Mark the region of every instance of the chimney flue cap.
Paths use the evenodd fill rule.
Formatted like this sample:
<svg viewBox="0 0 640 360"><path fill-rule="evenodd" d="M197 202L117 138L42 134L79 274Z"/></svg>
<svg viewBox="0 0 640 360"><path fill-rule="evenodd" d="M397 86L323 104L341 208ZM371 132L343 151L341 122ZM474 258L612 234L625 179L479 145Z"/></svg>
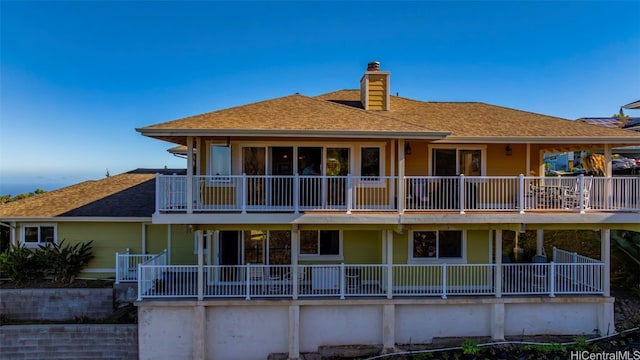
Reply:
<svg viewBox="0 0 640 360"><path fill-rule="evenodd" d="M380 71L380 62L374 61L376 62L369 62L367 65L367 71Z"/></svg>

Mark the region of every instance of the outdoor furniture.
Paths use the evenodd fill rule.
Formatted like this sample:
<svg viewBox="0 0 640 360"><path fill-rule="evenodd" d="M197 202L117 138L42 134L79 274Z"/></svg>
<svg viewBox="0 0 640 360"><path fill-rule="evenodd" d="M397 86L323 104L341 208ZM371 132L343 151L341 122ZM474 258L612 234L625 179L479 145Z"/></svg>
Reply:
<svg viewBox="0 0 640 360"><path fill-rule="evenodd" d="M590 194L591 188L593 181L593 176L584 177L582 187L578 180L572 189L566 189L564 193L563 200L563 208L581 208L581 199L582 201L582 208L586 209L590 208Z"/></svg>

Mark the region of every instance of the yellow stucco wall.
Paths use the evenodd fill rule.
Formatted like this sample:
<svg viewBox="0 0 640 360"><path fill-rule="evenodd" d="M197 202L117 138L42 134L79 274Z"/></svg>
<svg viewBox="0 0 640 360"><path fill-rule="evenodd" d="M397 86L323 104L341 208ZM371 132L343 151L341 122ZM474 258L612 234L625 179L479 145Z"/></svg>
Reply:
<svg viewBox="0 0 640 360"><path fill-rule="evenodd" d="M362 231L343 231L343 244L344 262L350 264L378 264L382 263L382 231L369 230L369 231L364 230Z"/></svg>

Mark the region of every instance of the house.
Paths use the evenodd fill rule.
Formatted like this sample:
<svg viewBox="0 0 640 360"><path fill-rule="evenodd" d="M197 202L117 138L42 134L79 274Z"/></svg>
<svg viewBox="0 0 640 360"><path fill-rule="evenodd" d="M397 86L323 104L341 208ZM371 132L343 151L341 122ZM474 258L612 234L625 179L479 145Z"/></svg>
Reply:
<svg viewBox="0 0 640 360"><path fill-rule="evenodd" d="M162 246L129 251L125 273L134 272L138 289L139 343L140 359L262 359L270 353L286 353L291 360L325 345L377 345L387 352L402 344L430 343L435 337L488 337L499 339L516 335L613 333L613 299L609 291L610 230L640 230L640 177L611 177L611 147L640 144L640 134L476 102L426 102L391 95L390 71L381 71L379 63L370 63L360 80L360 88L312 96L296 94L138 128L140 134L174 144L170 152L187 158L187 172L180 174L161 172L155 175L153 215L136 220L141 239L143 229L160 229L159 242L190 249L193 262L166 261L159 256L135 260L136 252L158 254ZM544 156L548 153L602 149L607 160L606 177L545 178ZM544 231L570 229L597 231L601 240L601 255L596 259L544 246ZM525 254L522 249L523 234L534 234L535 254ZM40 222L24 212L25 219L5 219L17 230L23 221ZM110 250L121 251L123 243Z"/></svg>
<svg viewBox="0 0 640 360"><path fill-rule="evenodd" d="M127 253L127 249L134 254L159 254L166 250L165 255L172 264L192 264L195 260L192 234L188 234L184 225L152 224L151 216L155 210L155 174L185 174L184 170L158 169L139 169L94 181L88 181L0 206L0 223L9 230L11 244L23 244L28 247L37 247L54 241L72 244L93 240L93 253L95 257L81 275L93 278L108 278L116 276L116 253Z"/></svg>

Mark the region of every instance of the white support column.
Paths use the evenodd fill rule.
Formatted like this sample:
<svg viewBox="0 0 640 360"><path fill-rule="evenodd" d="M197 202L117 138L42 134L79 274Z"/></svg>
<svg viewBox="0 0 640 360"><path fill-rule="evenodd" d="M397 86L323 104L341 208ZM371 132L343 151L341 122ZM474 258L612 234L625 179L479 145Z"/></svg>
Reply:
<svg viewBox="0 0 640 360"><path fill-rule="evenodd" d="M604 264L602 276L603 286L603 295L608 297L610 294L610 265L611 261L610 250L610 234L611 230L602 228L601 231L601 260Z"/></svg>
<svg viewBox="0 0 640 360"><path fill-rule="evenodd" d="M386 242L386 249L387 279L386 284L387 282L387 287L386 291L388 300L393 297L393 239L394 235L392 230L385 230Z"/></svg>
<svg viewBox="0 0 640 360"><path fill-rule="evenodd" d="M204 238L202 230L197 230L196 233L198 248L197 261L198 259L197 278L197 300L203 300L204 294L204 267L203 269L204 263Z"/></svg>
<svg viewBox="0 0 640 360"><path fill-rule="evenodd" d="M611 209L613 206L613 185L611 177L612 177L612 158L611 145L605 143L604 147L605 167L605 175L606 179L604 192L605 192L606 205L607 209Z"/></svg>
<svg viewBox="0 0 640 360"><path fill-rule="evenodd" d="M10 244L15 245L19 245L19 240L17 236L17 226L16 222L11 222L10 225L11 226L10 233Z"/></svg>
<svg viewBox="0 0 640 360"><path fill-rule="evenodd" d="M494 276L495 296L499 298L502 296L502 265L503 267L502 260L502 251L503 253L502 244L502 229L493 230L495 237L495 262L496 266Z"/></svg>
<svg viewBox="0 0 640 360"><path fill-rule="evenodd" d="M172 264L172 224L168 224L167 227L167 260L168 264Z"/></svg>
<svg viewBox="0 0 640 360"><path fill-rule="evenodd" d="M392 353L396 351L395 344L395 304L383 304L382 323L383 348L382 353Z"/></svg>
<svg viewBox="0 0 640 360"><path fill-rule="evenodd" d="M186 194L186 199L187 213L191 214L193 211L193 162L194 164L193 137L191 136L187 136L187 159Z"/></svg>
<svg viewBox="0 0 640 360"><path fill-rule="evenodd" d="M396 173L396 153L395 140L391 139L390 142L390 171L389 175L393 178ZM393 204L393 203L396 198L396 190L399 182L393 183L392 179L390 185L389 198L389 204Z"/></svg>
<svg viewBox="0 0 640 360"><path fill-rule="evenodd" d="M193 359L202 360L207 359L206 352L206 310L204 306L199 304L193 307L193 336L192 340L193 352Z"/></svg>
<svg viewBox="0 0 640 360"><path fill-rule="evenodd" d="M298 298L299 286L299 266L298 261L300 232L299 231L298 225L293 225L291 236L291 262L292 270L291 274L292 286L292 297L294 300Z"/></svg>
<svg viewBox="0 0 640 360"><path fill-rule="evenodd" d="M404 211L405 203L405 190L406 192L404 179L405 173L405 153L404 146L405 148L405 143L404 139L399 139L397 148L398 150L398 211L401 215Z"/></svg>
<svg viewBox="0 0 640 360"><path fill-rule="evenodd" d="M536 255L543 255L544 251L543 243L544 237L544 230L542 229L537 229L536 248Z"/></svg>
<svg viewBox="0 0 640 360"><path fill-rule="evenodd" d="M539 163L538 176L540 177L544 177L546 173L545 165L544 160L544 153L541 149L539 152L538 165Z"/></svg>
<svg viewBox="0 0 640 360"><path fill-rule="evenodd" d="M147 224L143 223L141 225L141 252L142 254L146 254L146 225Z"/></svg>
<svg viewBox="0 0 640 360"><path fill-rule="evenodd" d="M300 342L299 335L300 335L299 314L300 310L299 305L293 305L289 307L289 360L296 360L300 358L299 343Z"/></svg>
<svg viewBox="0 0 640 360"><path fill-rule="evenodd" d="M531 144L527 143L526 146L526 156L525 163L526 161L525 172L526 170L525 176L531 176Z"/></svg>

